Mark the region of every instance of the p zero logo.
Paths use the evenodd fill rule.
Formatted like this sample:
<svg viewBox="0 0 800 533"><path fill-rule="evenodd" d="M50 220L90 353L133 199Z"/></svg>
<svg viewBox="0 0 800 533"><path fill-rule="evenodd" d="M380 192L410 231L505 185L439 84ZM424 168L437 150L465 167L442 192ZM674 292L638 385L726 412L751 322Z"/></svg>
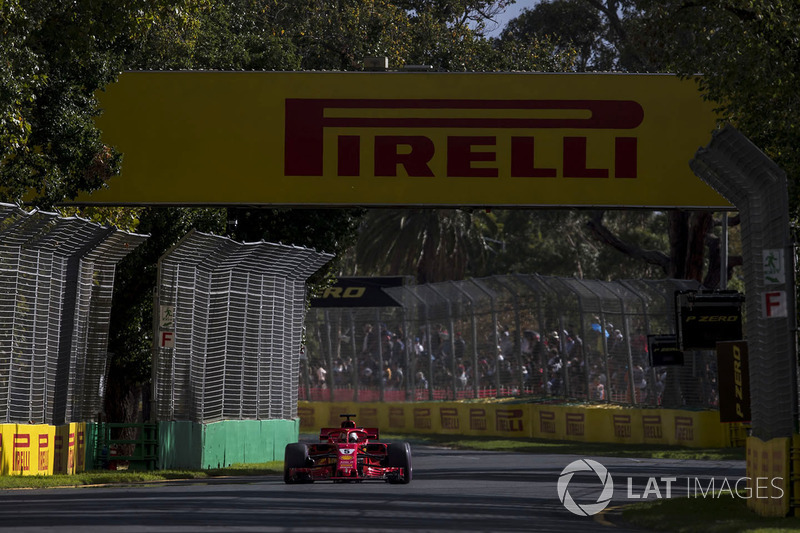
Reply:
<svg viewBox="0 0 800 533"><path fill-rule="evenodd" d="M368 173L361 168L361 154L365 148L361 133L365 128L407 130L408 134L375 134L371 147L373 158L372 175L386 177L397 176L400 166L409 177L435 177L433 159L444 159L443 172L446 177L491 178L507 173L511 178L618 178L629 179L638 177L638 139L634 136L616 136L619 130L633 130L643 122L644 112L640 103L629 100L488 100L426 99L289 99L285 99L285 127L284 170L285 176L323 176L325 165L325 129L336 129L336 167L338 176L360 176ZM526 130L549 130L553 129L586 130L614 130L614 138L601 149L610 156L608 168L591 168L587 162L589 137L576 134L562 136L560 163L537 167L535 135L519 135ZM446 135L446 139L435 141L433 132L475 130L479 135ZM514 130L501 144L497 136L487 135L486 130ZM602 142L592 137L591 142ZM486 116L487 110L495 116Z"/></svg>
<svg viewBox="0 0 800 533"><path fill-rule="evenodd" d="M362 297L366 291L366 287L327 287L323 293L322 298L333 298L337 299L342 298L346 299L351 298L357 299Z"/></svg>
<svg viewBox="0 0 800 533"><path fill-rule="evenodd" d="M740 315L706 315L704 316L690 315L686 317L686 323L696 321L701 323L718 322L738 322L740 319Z"/></svg>

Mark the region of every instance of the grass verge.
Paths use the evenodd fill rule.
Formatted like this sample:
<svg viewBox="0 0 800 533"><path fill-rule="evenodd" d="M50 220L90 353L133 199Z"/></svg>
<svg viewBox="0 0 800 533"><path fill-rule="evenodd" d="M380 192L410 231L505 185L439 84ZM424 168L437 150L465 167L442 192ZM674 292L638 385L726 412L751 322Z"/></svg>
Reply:
<svg viewBox="0 0 800 533"><path fill-rule="evenodd" d="M412 443L451 448L493 451L509 451L527 453L552 454L572 454L586 456L624 457L715 460L745 460L745 448L715 448L703 449L661 445L624 445L620 444L524 439L500 439L493 437L466 437L442 435L405 435L383 434L381 440L392 441L405 440Z"/></svg>
<svg viewBox="0 0 800 533"><path fill-rule="evenodd" d="M677 533L761 533L800 532L800 519L794 517L780 518L761 517L747 508L745 499L723 494L715 498L685 498L665 499L630 505L622 508L621 517L626 523L654 531L667 531Z"/></svg>
<svg viewBox="0 0 800 533"><path fill-rule="evenodd" d="M34 476L0 476L0 489L41 488L68 487L110 484L132 484L173 480L218 478L228 476L250 476L283 474L283 460L257 464L235 465L225 468L206 470L173 470L139 471L123 470L119 471L99 470L70 475Z"/></svg>

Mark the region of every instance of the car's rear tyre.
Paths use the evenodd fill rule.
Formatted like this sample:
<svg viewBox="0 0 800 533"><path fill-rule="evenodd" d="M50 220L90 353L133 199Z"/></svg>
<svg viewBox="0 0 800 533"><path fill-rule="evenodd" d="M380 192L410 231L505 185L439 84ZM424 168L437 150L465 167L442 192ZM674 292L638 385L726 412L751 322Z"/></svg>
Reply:
<svg viewBox="0 0 800 533"><path fill-rule="evenodd" d="M311 478L303 479L299 479L290 475L290 468L302 468L307 467L309 458L307 445L300 443L291 443L286 445L284 461L284 480L286 484L299 483L306 483L313 482Z"/></svg>
<svg viewBox="0 0 800 533"><path fill-rule="evenodd" d="M387 466L403 468L404 475L389 480L390 483L408 484L412 479L412 467L411 448L409 443L404 442L402 443L391 443L387 445Z"/></svg>

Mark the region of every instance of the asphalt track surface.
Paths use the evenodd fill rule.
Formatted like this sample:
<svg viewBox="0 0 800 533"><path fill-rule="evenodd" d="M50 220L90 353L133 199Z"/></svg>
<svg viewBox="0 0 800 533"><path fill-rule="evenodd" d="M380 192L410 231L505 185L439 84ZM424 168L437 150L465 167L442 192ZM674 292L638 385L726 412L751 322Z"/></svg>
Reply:
<svg viewBox="0 0 800 533"><path fill-rule="evenodd" d="M414 479L408 486L377 483L285 485L280 477L241 477L194 481L175 481L140 485L0 491L0 531L119 532L291 532L312 533L368 531L550 532L581 531L615 532L642 531L619 522L612 510L587 518L568 512L557 495L557 482L564 468L579 456L460 451L418 446L413 448ZM666 484L670 485L673 497L706 488L714 476L717 489L725 479L731 485L745 474L744 461L697 461L592 458L607 468L615 484L609 509L635 501L649 489L651 499L659 492L666 498ZM567 485L569 493L577 503L596 503L603 487L599 477L592 472L575 474ZM673 482L661 481L673 477Z"/></svg>

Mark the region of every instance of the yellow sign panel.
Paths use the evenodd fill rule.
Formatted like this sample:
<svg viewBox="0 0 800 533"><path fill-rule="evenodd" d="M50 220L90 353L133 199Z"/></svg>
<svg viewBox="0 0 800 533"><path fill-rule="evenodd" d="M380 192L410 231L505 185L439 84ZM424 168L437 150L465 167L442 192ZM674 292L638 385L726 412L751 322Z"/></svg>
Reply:
<svg viewBox="0 0 800 533"><path fill-rule="evenodd" d="M694 82L667 75L495 73L149 72L129 72L99 95L104 114L97 119L105 142L124 152L122 175L108 180L109 188L78 198L81 203L130 204L184 204L506 206L621 206L730 208L730 204L692 173L688 164L698 147L706 145L716 124L711 104L702 100Z"/></svg>
<svg viewBox="0 0 800 533"><path fill-rule="evenodd" d="M48 475L81 472L85 470L86 445L85 440L86 423L73 423L61 426L54 426L42 424L0 424L0 475Z"/></svg>

